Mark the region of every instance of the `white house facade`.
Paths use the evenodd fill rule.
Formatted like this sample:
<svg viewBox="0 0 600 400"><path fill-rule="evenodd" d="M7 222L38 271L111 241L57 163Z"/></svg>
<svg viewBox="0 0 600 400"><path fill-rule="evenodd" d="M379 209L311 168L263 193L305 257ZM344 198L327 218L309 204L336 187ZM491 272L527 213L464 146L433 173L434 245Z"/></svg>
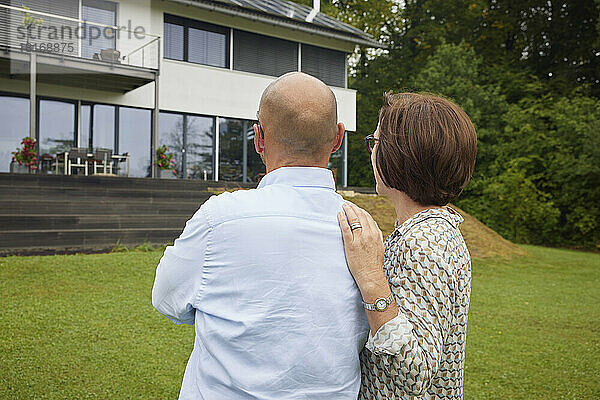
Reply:
<svg viewBox="0 0 600 400"><path fill-rule="evenodd" d="M365 33L318 12L318 2L312 8L281 0L258 1L146 0L0 0L0 172L10 172L13 151L20 147L22 139L29 136L37 140L38 174L87 174L100 173L91 163L100 148L110 152L111 168L100 172L135 177L157 177L160 171L157 165L162 153L156 151L165 145L167 155L172 154L174 177L185 179L255 182L265 169L253 148L253 127L261 93L274 78L290 71L302 71L317 77L330 86L338 101L338 117L348 131L356 131L356 92L347 87L347 57L357 44L376 47L377 43ZM340 185L347 184L347 148L343 146L332 158L331 166Z"/></svg>

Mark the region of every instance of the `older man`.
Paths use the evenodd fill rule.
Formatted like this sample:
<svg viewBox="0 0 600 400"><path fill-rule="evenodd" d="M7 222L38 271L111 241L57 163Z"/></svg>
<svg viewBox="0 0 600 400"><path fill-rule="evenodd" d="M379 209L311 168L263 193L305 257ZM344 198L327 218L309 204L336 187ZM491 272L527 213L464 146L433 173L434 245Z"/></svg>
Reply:
<svg viewBox="0 0 600 400"><path fill-rule="evenodd" d="M359 351L367 340L368 328L359 292L347 268L341 235L336 217L344 201L336 192L332 173L327 167L330 154L339 148L344 134L344 125L337 122L337 107L334 95L322 81L301 73L289 73L274 81L264 92L260 102L259 123L254 126L255 148L265 163L267 172L257 189L212 196L187 223L182 235L167 249L158 267L153 292L153 306L175 323L194 324L196 334L194 347L184 375L179 399L329 399L356 399L360 384Z"/></svg>

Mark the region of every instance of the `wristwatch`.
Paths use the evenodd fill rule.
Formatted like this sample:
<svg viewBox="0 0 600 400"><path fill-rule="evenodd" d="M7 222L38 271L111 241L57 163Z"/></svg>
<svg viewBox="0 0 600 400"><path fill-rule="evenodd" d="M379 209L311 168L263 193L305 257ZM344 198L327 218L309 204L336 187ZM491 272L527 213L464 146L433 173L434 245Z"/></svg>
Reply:
<svg viewBox="0 0 600 400"><path fill-rule="evenodd" d="M365 309L372 311L384 312L392 302L394 299L393 293L392 293L386 298L381 297L376 299L372 304L365 303L363 300L362 303Z"/></svg>

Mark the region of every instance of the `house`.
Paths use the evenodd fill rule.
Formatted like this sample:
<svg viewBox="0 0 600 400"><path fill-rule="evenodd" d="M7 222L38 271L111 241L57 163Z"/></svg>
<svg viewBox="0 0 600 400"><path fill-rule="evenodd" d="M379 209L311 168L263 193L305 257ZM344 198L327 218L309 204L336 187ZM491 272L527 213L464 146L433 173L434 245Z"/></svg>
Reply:
<svg viewBox="0 0 600 400"><path fill-rule="evenodd" d="M315 76L329 85L337 98L339 119L349 131L356 131L356 92L347 87L347 58L357 45L379 47L378 43L365 33L319 12L319 1L311 8L283 0L254 1L249 0L0 0L0 172L9 172L12 154L25 136L32 136L37 140L40 174L83 174L86 161L74 160L71 166L59 157L73 149L87 149L91 158L97 148L110 149L117 173L135 177L157 177L160 172L156 166L157 148L166 145L167 153L172 154L177 178L221 181L255 182L264 167L254 151L252 125L255 121L261 92L274 78L290 71L302 71ZM338 184L347 185L347 146L345 140L342 149L332 157L331 168L335 170Z"/></svg>

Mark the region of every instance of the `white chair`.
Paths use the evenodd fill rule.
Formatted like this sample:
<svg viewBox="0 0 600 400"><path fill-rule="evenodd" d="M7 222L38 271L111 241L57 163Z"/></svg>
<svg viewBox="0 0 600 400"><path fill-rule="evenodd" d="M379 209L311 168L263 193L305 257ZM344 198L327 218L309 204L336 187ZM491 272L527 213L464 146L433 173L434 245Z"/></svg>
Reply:
<svg viewBox="0 0 600 400"><path fill-rule="evenodd" d="M74 167L77 172L77 169L83 169L86 177L88 175L88 171L87 148L72 148L67 154L66 152L68 165L67 169L68 175L72 175L73 169Z"/></svg>
<svg viewBox="0 0 600 400"><path fill-rule="evenodd" d="M112 155L112 150L104 148L98 148L94 150L93 163L93 170L94 174L98 174L98 169L101 169L103 174L113 174Z"/></svg>

